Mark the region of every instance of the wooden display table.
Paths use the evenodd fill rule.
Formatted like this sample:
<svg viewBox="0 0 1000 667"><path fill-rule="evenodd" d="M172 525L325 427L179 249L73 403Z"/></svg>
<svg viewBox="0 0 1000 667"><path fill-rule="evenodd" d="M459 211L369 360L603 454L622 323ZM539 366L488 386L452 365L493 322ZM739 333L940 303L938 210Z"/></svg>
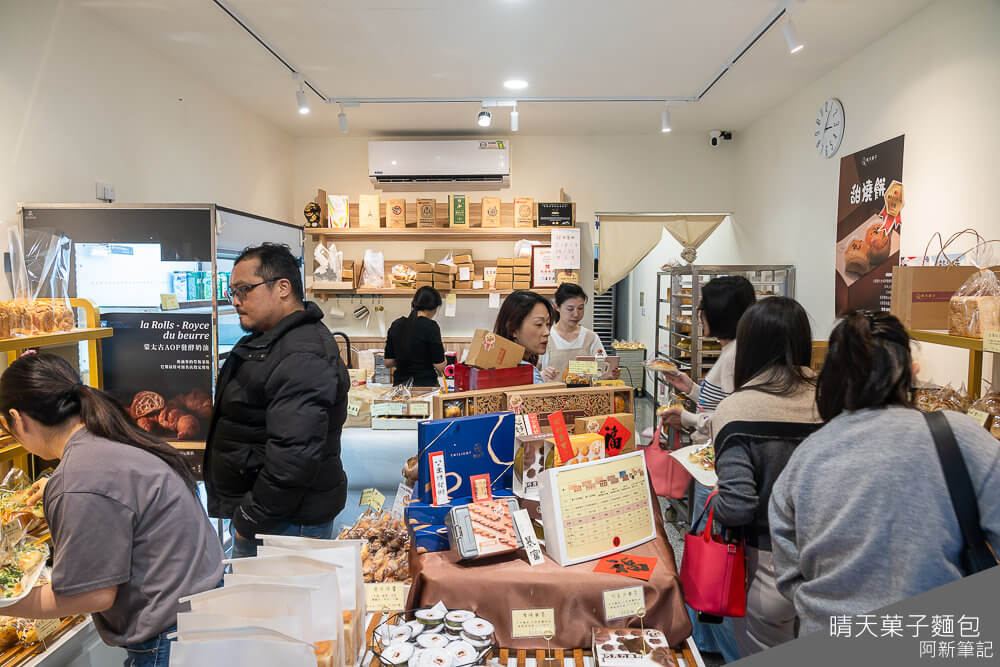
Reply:
<svg viewBox="0 0 1000 667"><path fill-rule="evenodd" d="M657 515L657 539L623 553L659 559L649 582L614 574L593 573L597 560L563 568L546 556L544 563L531 568L523 554L460 563L451 551L420 554L411 551L411 569L413 581L408 608L430 607L440 601L450 609L468 609L493 623L501 648L534 650L546 644L541 638L511 638L511 609L554 608L556 621L556 635L551 641L551 649L573 649L591 646L593 627L638 627L637 619L620 619L606 624L604 617L603 591L643 585L647 611L644 621L646 627L660 629L674 648L683 645L692 628L684 603L672 549L667 540L661 521Z"/></svg>

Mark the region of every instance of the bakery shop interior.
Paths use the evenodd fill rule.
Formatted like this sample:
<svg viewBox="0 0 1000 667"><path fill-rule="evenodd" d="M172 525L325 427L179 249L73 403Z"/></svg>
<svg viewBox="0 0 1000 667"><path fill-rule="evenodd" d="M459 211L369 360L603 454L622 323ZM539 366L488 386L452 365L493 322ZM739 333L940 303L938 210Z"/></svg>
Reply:
<svg viewBox="0 0 1000 667"><path fill-rule="evenodd" d="M990 155L998 154L1000 6L996 0L751 0L657 1L421 0L415 3L230 0L0 0L0 245L4 258L0 306L0 665L326 665L332 667L539 667L556 661L579 667L713 667L767 652L773 664L872 659L832 619L880 618L922 594L957 595L968 576L995 576L1000 533L1000 244ZM924 654L916 638L888 645L900 664ZM957 648L989 659L993 646L984 632Z"/></svg>

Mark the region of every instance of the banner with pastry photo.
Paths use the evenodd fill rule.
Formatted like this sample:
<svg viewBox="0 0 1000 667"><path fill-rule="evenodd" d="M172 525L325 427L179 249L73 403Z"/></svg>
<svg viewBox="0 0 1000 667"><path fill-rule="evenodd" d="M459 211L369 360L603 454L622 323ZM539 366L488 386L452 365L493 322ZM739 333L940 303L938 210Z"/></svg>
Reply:
<svg viewBox="0 0 1000 667"><path fill-rule="evenodd" d="M835 282L836 314L849 310L861 309L890 311L892 266L899 264L901 212L904 202L902 173L904 134L841 158L838 204L836 258L835 263Z"/></svg>

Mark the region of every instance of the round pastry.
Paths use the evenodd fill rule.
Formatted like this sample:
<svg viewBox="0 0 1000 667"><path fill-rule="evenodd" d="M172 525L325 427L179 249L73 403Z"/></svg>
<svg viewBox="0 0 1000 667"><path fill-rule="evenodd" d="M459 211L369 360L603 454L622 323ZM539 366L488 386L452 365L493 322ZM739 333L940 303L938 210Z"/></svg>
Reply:
<svg viewBox="0 0 1000 667"><path fill-rule="evenodd" d="M461 630L464 623L469 620L476 618L476 616L473 612L465 610L454 610L445 615L445 623L448 628L457 630Z"/></svg>
<svg viewBox="0 0 1000 667"><path fill-rule="evenodd" d="M408 642L412 635L412 629L407 625L401 625L403 626L398 626L391 629L389 634L388 643L392 645Z"/></svg>
<svg viewBox="0 0 1000 667"><path fill-rule="evenodd" d="M471 645L476 648L482 649L488 647L492 644L492 639L477 639L471 636L467 633L463 631L462 635L462 639Z"/></svg>
<svg viewBox="0 0 1000 667"><path fill-rule="evenodd" d="M866 242L868 245L868 259L871 266L877 266L888 259L891 249L890 236L884 230L883 223L879 222L874 224L869 227L866 233Z"/></svg>
<svg viewBox="0 0 1000 667"><path fill-rule="evenodd" d="M452 643L447 647L448 652L453 656L455 667L459 667L470 664L476 660L478 653L472 645L464 641L460 640Z"/></svg>
<svg viewBox="0 0 1000 667"><path fill-rule="evenodd" d="M414 645L405 643L391 646L382 653L381 657L382 663L388 667L405 667L413 656L415 649Z"/></svg>
<svg viewBox="0 0 1000 667"><path fill-rule="evenodd" d="M417 644L424 649L441 648L447 647L449 643L449 639L440 633L425 633L420 635L416 638Z"/></svg>
<svg viewBox="0 0 1000 667"><path fill-rule="evenodd" d="M415 638L423 632L426 628L418 621L414 620L406 623L406 626L410 627L411 631L411 639Z"/></svg>
<svg viewBox="0 0 1000 667"><path fill-rule="evenodd" d="M445 615L444 613L433 609L422 609L415 612L415 617L422 625L429 626L439 625L443 622Z"/></svg>
<svg viewBox="0 0 1000 667"><path fill-rule="evenodd" d="M481 641L490 639L495 631L493 624L481 618L473 618L463 623L462 628L465 633L474 639Z"/></svg>
<svg viewBox="0 0 1000 667"><path fill-rule="evenodd" d="M845 266L845 271L853 273L861 276L867 274L870 270L868 245L865 241L858 239L853 239L847 246L844 252Z"/></svg>
<svg viewBox="0 0 1000 667"><path fill-rule="evenodd" d="M433 649L426 649L421 656L420 667L453 667L454 663L454 659L449 651L443 648L435 648Z"/></svg>

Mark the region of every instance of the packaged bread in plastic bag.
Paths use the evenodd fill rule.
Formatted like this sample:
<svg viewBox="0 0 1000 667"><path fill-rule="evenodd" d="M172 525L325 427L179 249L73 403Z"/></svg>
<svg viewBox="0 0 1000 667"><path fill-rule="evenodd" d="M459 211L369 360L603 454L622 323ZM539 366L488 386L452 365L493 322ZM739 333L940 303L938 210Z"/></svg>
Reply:
<svg viewBox="0 0 1000 667"><path fill-rule="evenodd" d="M950 300L949 325L949 333L953 335L976 338L982 338L985 331L1000 330L1000 280L994 272L987 268L979 270L964 283Z"/></svg>
<svg viewBox="0 0 1000 667"><path fill-rule="evenodd" d="M360 284L361 288L383 288L385 285L385 276L384 257L382 252L369 249L365 251L363 263L363 267Z"/></svg>
<svg viewBox="0 0 1000 667"><path fill-rule="evenodd" d="M995 437L1000 439L1000 392L994 392L984 396L973 404L972 408L988 415L983 426Z"/></svg>

